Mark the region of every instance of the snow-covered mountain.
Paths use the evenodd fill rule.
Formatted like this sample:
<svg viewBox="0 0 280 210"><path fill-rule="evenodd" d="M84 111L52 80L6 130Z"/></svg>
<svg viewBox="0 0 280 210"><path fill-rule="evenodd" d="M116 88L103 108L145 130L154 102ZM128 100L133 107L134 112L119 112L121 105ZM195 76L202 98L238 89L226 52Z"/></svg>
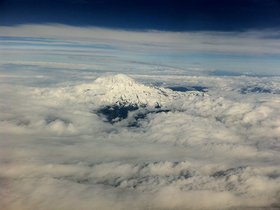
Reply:
<svg viewBox="0 0 280 210"><path fill-rule="evenodd" d="M154 113L165 112L178 109L176 107L183 101L203 94L205 94L197 91L182 92L174 91L168 88L142 84L123 74L119 74L115 75L103 76L90 83L86 83L57 89L56 88L42 89L37 90L37 95L42 96L39 100L43 102L44 98L52 98L55 106L57 101L59 101L68 105L72 103L75 107L78 104L85 109L89 109L90 111L106 117L108 121L116 121L127 118L129 113L133 112L135 114L137 109L138 115L134 118L141 118L148 113Z"/></svg>
<svg viewBox="0 0 280 210"><path fill-rule="evenodd" d="M137 82L133 79L123 74L119 74L117 75L109 76L97 78L94 82L92 87L87 90L85 94L93 94L103 104L132 104L140 106L160 106L169 102L170 98L169 96L172 92L164 89L146 86Z"/></svg>
<svg viewBox="0 0 280 210"><path fill-rule="evenodd" d="M203 96L204 92L194 91L181 92L172 90L168 88L161 87L150 85L145 85L140 83L128 76L123 74L118 74L116 75L102 76L92 82L75 85L62 88L40 88L33 90L38 99L44 103L44 98L52 98L53 105L56 105L59 100L60 103L73 104L79 104L89 108L98 109L98 107L111 106L115 105L118 106L128 106L145 107L151 109L160 107L170 109L180 100L186 100L198 96Z"/></svg>
<svg viewBox="0 0 280 210"><path fill-rule="evenodd" d="M111 104L124 105L128 104L132 105L152 107L166 106L176 99L180 98L181 96L187 93L183 93L177 92L167 88L153 86L149 86L142 84L127 76L123 74L116 74L118 75L106 76L97 78L93 83L79 86L76 87L76 91L85 96L93 98L98 103L102 105L113 105ZM194 94L194 92L190 92L187 94Z"/></svg>

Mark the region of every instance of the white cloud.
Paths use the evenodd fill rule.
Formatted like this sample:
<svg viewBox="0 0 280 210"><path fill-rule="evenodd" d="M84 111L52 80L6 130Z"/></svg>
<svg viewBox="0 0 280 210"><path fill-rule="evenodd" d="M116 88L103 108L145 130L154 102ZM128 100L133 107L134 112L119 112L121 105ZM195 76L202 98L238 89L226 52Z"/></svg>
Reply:
<svg viewBox="0 0 280 210"><path fill-rule="evenodd" d="M273 90L279 90L279 78L233 77L191 77L165 76L157 77L157 81L167 86L177 85L186 86L200 85L208 87L208 94L182 94L167 106L173 111L166 113L150 113L143 119L140 128L128 128L124 121L112 125L103 121L94 111L101 105L99 96L92 89L89 94L84 90L97 88L95 83L82 80L65 83L59 83L51 87L44 83L39 86L31 86L20 80L7 81L6 77L0 77L1 83L0 102L0 197L1 209L9 210L24 209L74 209L139 209L215 209L278 208L280 184L279 154L280 104L279 94L267 93L254 93L241 94L240 89L247 86L261 86ZM131 75L150 84L150 75ZM29 74L29 80L33 80L33 75ZM96 78L94 73L88 78ZM109 99L106 103L111 103Z"/></svg>
<svg viewBox="0 0 280 210"><path fill-rule="evenodd" d="M60 68L86 70L129 72L138 72L141 70L143 74L179 74L200 75L206 72L216 70L221 70L239 72L251 72L261 74L279 74L279 58L280 54L279 47L279 31L262 31L232 32L177 32L155 31L133 31L117 30L89 27L75 27L64 25L20 25L11 27L3 26L0 27L0 35L2 38L0 41L1 50L6 53L1 53L0 64L34 65L39 67L50 68ZM13 36L12 40L6 39Z"/></svg>
<svg viewBox="0 0 280 210"><path fill-rule="evenodd" d="M232 32L173 32L151 31L142 31L138 32L132 31L115 30L91 27L85 28L62 25L22 25L15 27L8 27L1 26L1 36L49 38L60 41L54 43L58 45L67 41L74 41L78 42L83 41L82 43L87 44L93 43L97 41L100 44L110 45L118 47L123 47L133 49L138 46L137 50L146 49L159 51L157 50L167 49L176 51L180 50L193 52L197 51L210 52L212 51L226 53L224 52L251 54L279 54L279 42L277 38L273 38L280 34L278 31L266 31ZM261 40L263 44L259 44Z"/></svg>

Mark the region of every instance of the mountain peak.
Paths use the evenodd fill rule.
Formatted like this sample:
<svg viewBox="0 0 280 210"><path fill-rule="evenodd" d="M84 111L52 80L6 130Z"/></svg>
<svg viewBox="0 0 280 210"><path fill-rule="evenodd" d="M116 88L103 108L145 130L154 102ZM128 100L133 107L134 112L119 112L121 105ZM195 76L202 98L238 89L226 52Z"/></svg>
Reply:
<svg viewBox="0 0 280 210"><path fill-rule="evenodd" d="M139 107L145 107L149 110L163 108L160 110L169 110L174 108L174 101L178 100L179 104L182 97L189 96L195 96L202 95L204 94L197 91L182 92L174 90L167 88L149 85L145 85L138 82L132 78L123 74L116 74L118 75L101 76L91 83L86 83L59 89L60 90L55 90L51 89L47 91L46 90L37 92L41 95L50 94L54 97L63 97L67 100L72 100L78 103L86 103L95 108L102 107L129 107L132 109Z"/></svg>
<svg viewBox="0 0 280 210"><path fill-rule="evenodd" d="M94 83L102 85L110 86L119 85L126 85L130 86L136 83L136 81L130 77L124 74L117 74L115 75L105 76L97 78Z"/></svg>
<svg viewBox="0 0 280 210"><path fill-rule="evenodd" d="M167 103L171 99L169 94L174 95L174 92L168 89L158 87L150 86L145 85L138 82L126 75L122 74L118 74L116 75L104 76L97 78L89 89L87 89L87 94L93 95L98 98L99 101L104 104L111 104L134 105L141 106L141 105L154 107L155 106L160 106Z"/></svg>

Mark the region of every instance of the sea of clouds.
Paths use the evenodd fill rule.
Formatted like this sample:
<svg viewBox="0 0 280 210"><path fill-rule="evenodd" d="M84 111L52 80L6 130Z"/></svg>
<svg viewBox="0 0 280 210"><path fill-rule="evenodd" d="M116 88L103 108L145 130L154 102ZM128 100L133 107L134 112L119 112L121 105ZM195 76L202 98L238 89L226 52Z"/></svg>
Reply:
<svg viewBox="0 0 280 210"><path fill-rule="evenodd" d="M77 91L85 86L84 81L56 85L52 87L33 87L18 83L10 84L5 76L1 78L1 90L0 111L0 130L1 162L0 179L1 209L143 209L236 209L257 208L275 209L279 208L280 188L280 135L280 115L279 78L237 77L190 77L162 76L156 80L165 85L203 85L209 88L207 94L182 97L173 104L173 111L166 113L152 113L140 121L141 126L133 128L128 127L122 121L112 124L105 122L94 111L100 104L93 95L91 99ZM242 88L255 86L270 89L272 93L263 93L249 92L245 94L240 92ZM148 84L155 81L148 76L133 76L139 81L144 81ZM34 76L29 75L29 80Z"/></svg>
<svg viewBox="0 0 280 210"><path fill-rule="evenodd" d="M42 45L41 35L33 34L41 40L11 40L7 43L7 36L30 33L27 29L19 28L13 29L5 29L2 35L6 37L1 46L6 45L0 67L0 209L7 210L78 210L120 210L129 209L133 210L236 209L280 209L280 77L232 76L213 76L201 75L199 70L196 76L184 76L181 68L165 65L157 66L146 63L125 62L117 57L118 51L102 45L88 49L71 46L68 50L64 40L61 46ZM105 121L95 112L102 104L97 96L85 94L85 87L91 87L97 77L112 74L107 68L112 68L115 64L117 68L116 72L124 72L137 81L148 86L169 87L189 87L198 86L205 87L208 92L191 95L184 94L169 105L171 112L150 113L144 118L139 120L139 127L127 127L127 119L112 124ZM163 34L160 40L156 38L159 32L150 32L153 39L139 32L142 41L146 39L150 40L140 44L130 36L124 40L123 33L117 31L110 36L128 43L124 48L128 49L132 42L136 44L139 51L157 40L168 47L169 33ZM51 32L50 28L40 28L37 32L43 33ZM82 34L65 33L69 36L83 36L88 30L84 30ZM245 41L248 36L254 36L249 34L238 35ZM180 40L181 34L175 34L175 40ZM102 36L109 31L98 30ZM18 43L30 42L27 47ZM251 48L247 49L251 52L261 52ZM264 44L264 49L274 42ZM272 53L278 54L276 46ZM70 54L76 52L73 60ZM129 71L135 65L137 70ZM124 59L131 60L127 54ZM94 30L91 35L99 34ZM148 46L149 52L154 47ZM70 29L65 27L63 33ZM111 59L112 63L105 66ZM174 43L179 48L180 43ZM80 57L80 63L75 63ZM72 59L73 63L67 63Z"/></svg>

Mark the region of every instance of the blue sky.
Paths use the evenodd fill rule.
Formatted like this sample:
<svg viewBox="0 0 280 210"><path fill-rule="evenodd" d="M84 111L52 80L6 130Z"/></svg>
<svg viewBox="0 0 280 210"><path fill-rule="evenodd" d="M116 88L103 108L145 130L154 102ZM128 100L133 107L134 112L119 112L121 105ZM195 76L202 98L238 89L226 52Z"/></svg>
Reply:
<svg viewBox="0 0 280 210"><path fill-rule="evenodd" d="M0 3L0 25L33 24L56 23L79 26L94 26L112 28L117 28L138 30L153 29L159 30L178 31L212 30L219 31L236 31L252 29L279 28L280 18L280 5L279 0L181 0L103 0L58 0L54 1L44 0L2 0Z"/></svg>
<svg viewBox="0 0 280 210"><path fill-rule="evenodd" d="M279 47L280 29L280 4L278 0L237 0L233 1L211 0L155 0L147 1L86 0L59 0L55 1L39 0L2 0L0 4L0 63L5 64L13 64L48 63L62 65L77 63L86 67L106 71L135 71L153 73L155 69L160 69L164 72L197 75L210 73L214 71L231 71L243 74L272 75L279 75L280 57Z"/></svg>

